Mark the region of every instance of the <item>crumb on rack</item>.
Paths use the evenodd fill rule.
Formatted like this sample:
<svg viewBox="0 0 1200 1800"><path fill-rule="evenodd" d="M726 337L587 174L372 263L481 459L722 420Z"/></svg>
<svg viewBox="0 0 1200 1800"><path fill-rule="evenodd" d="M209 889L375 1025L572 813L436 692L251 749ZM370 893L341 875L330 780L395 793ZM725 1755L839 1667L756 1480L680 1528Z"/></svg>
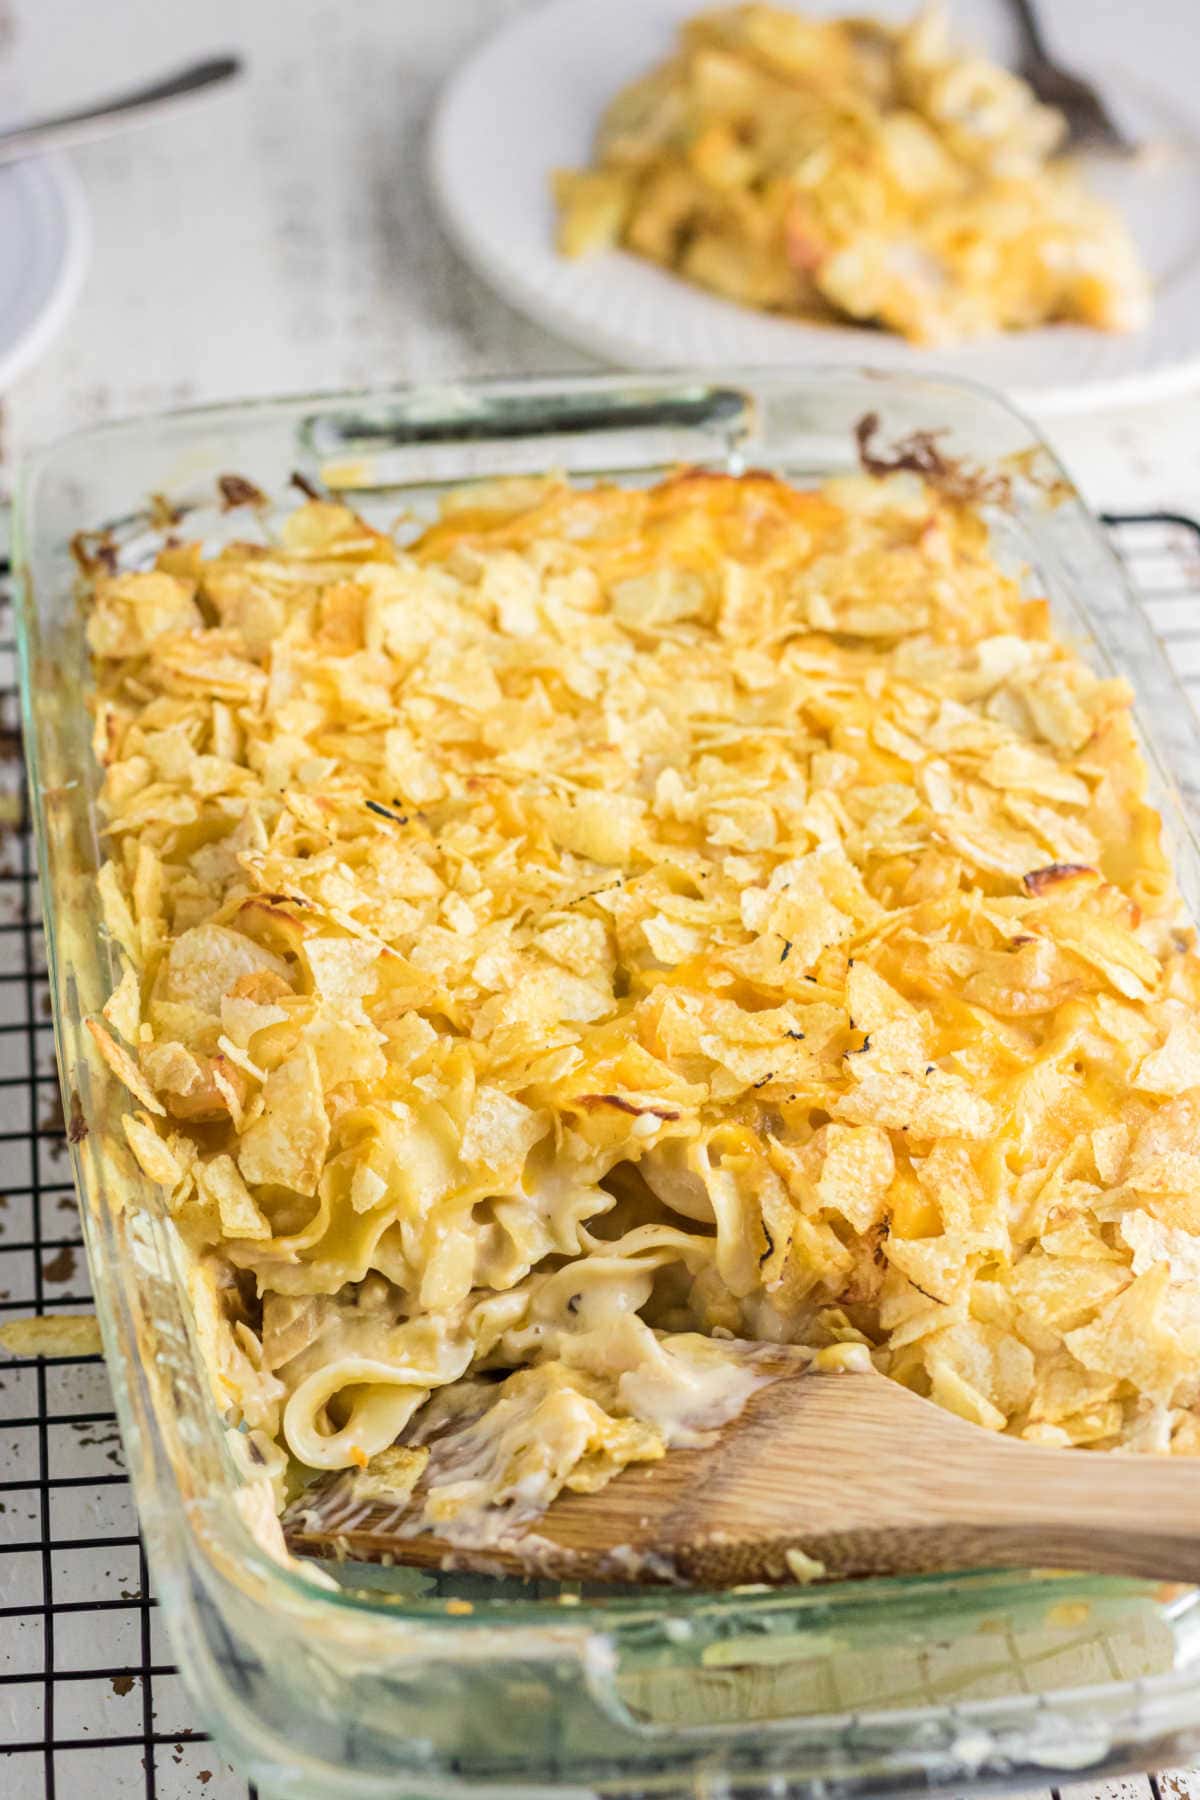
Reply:
<svg viewBox="0 0 1200 1800"><path fill-rule="evenodd" d="M79 1358L103 1353L103 1349L98 1320L94 1314L67 1315L66 1313L9 1320L0 1325L0 1345L13 1356Z"/></svg>

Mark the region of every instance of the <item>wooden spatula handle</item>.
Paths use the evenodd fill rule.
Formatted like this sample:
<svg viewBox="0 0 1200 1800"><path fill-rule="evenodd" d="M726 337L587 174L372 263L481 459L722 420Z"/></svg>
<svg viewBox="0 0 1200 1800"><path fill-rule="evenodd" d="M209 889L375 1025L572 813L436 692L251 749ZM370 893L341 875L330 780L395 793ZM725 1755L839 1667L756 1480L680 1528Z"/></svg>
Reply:
<svg viewBox="0 0 1200 1800"><path fill-rule="evenodd" d="M750 1551L769 1568L783 1563L788 1546L801 1549L833 1573L864 1575L988 1566L1054 1566L1200 1582L1200 1459L1058 1450L983 1431L875 1374L845 1373L779 1381L759 1395L727 1438L731 1453L717 1457L670 1517L667 1536L682 1546L688 1578L703 1582L743 1579ZM640 1495L636 1475L610 1489L612 1499L645 1516L655 1477L671 1458L643 1475ZM554 1533L575 1527L563 1506Z"/></svg>
<svg viewBox="0 0 1200 1800"><path fill-rule="evenodd" d="M935 1475L938 1546L935 1567L1039 1564L1193 1581L1200 1580L1200 1463L1197 1459L1052 1449L992 1436L982 1446L968 1425L962 1433L946 1434ZM893 1523L893 1556L900 1554L908 1531Z"/></svg>
<svg viewBox="0 0 1200 1800"><path fill-rule="evenodd" d="M830 1518L825 1508L799 1508L793 1525L780 1531L758 1530L752 1540L719 1531L698 1533L677 1558L682 1575L705 1586L750 1579L748 1555L761 1575L782 1576L789 1567L787 1552L799 1548L831 1574L863 1576L987 1567L1054 1567L1200 1583L1200 1468L1172 1466L1163 1459L1136 1459L1150 1467L1095 1468L1065 1481L1060 1470L1051 1471L1049 1487L1040 1486L1048 1474L1036 1460L1019 1456L999 1471L1003 1484L992 1498L941 1493L922 1488L917 1502L925 1516L887 1501L876 1505L860 1491L847 1502L842 1522Z"/></svg>

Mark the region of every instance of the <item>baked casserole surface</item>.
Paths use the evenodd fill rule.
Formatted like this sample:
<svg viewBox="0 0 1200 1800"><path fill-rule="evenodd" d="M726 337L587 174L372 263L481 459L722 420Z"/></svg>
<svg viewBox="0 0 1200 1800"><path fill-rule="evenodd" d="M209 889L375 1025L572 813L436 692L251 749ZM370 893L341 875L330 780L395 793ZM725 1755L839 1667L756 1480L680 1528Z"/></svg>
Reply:
<svg viewBox="0 0 1200 1800"><path fill-rule="evenodd" d="M807 492L771 475L683 471L650 488L576 487L557 477L475 484L403 544L325 499L216 554L176 542L136 573L91 564L86 583L108 855L98 887L125 972L91 1034L131 1096L120 1149L159 1189L189 1253L191 1295L219 1406L283 1495L315 1470L356 1470L366 1492L423 1495L424 1521L443 1532L537 1512L563 1485L587 1489L732 1417L757 1381L752 1344L865 1345L879 1369L983 1427L1052 1445L1200 1452L1200 1032L1194 935L1180 908L1121 680L1098 676L1052 629L1048 607L995 562L978 493L906 473L846 476Z"/></svg>

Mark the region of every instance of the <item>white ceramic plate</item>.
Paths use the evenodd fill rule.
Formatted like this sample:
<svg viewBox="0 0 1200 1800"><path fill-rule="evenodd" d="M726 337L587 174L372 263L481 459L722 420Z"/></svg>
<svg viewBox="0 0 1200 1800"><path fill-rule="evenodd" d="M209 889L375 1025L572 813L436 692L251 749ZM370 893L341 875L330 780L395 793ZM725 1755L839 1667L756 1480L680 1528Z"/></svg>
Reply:
<svg viewBox="0 0 1200 1800"><path fill-rule="evenodd" d="M53 158L39 158L0 167L0 393L47 345L67 315L80 286L87 260L88 236L86 208L73 171Z"/></svg>
<svg viewBox="0 0 1200 1800"><path fill-rule="evenodd" d="M511 303L550 330L609 361L639 367L773 364L784 368L854 362L910 372L938 369L1000 387L1035 412L1061 412L1097 403L1160 397L1200 378L1200 97L1191 0L1056 0L1046 11L1063 57L1096 80L1137 140L1164 146L1140 165L1096 164L1090 179L1122 206L1157 284L1154 320L1141 334L1120 337L1065 325L999 337L951 351L921 349L880 331L809 326L726 302L622 251L571 264L555 255L549 180L554 167L584 165L601 108L617 90L667 52L677 20L699 9L700 0L552 0L513 19L460 70L442 97L431 139L430 176L445 224L467 260ZM954 0L955 30L965 42L1013 60L1003 0ZM872 0L866 11L907 18L916 0ZM849 0L809 0L812 11L855 11Z"/></svg>

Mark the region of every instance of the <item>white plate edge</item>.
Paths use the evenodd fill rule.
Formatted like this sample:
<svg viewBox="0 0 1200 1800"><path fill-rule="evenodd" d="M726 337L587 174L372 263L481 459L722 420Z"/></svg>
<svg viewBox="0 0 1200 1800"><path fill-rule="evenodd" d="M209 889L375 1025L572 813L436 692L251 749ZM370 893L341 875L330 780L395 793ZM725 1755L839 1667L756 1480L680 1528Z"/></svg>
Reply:
<svg viewBox="0 0 1200 1800"><path fill-rule="evenodd" d="M427 132L425 162L427 178L439 219L459 256L505 302L537 326L597 360L614 367L651 370L669 367L671 362L614 333L610 335L599 320L580 322L574 313L561 311L533 281L521 282L509 265L495 262L472 231L454 198L448 177L450 117L459 89L472 77L477 63L496 49L515 28L556 9L557 0L543 0L541 4L504 21L484 36L467 60L446 79L438 95ZM1164 366L1038 388L1004 384L968 373L967 377L1004 395L1011 403L1039 419L1058 418L1176 398L1200 385L1200 348ZM934 361L913 371L923 377L956 379ZM741 366L787 368L800 365L752 357Z"/></svg>
<svg viewBox="0 0 1200 1800"><path fill-rule="evenodd" d="M40 357L64 325L78 297L90 260L92 241L90 214L80 177L69 163L58 157L38 157L35 164L53 189L61 209L63 224L62 253L56 280L42 309L23 333L7 346L0 347L0 395L8 391L15 379Z"/></svg>

